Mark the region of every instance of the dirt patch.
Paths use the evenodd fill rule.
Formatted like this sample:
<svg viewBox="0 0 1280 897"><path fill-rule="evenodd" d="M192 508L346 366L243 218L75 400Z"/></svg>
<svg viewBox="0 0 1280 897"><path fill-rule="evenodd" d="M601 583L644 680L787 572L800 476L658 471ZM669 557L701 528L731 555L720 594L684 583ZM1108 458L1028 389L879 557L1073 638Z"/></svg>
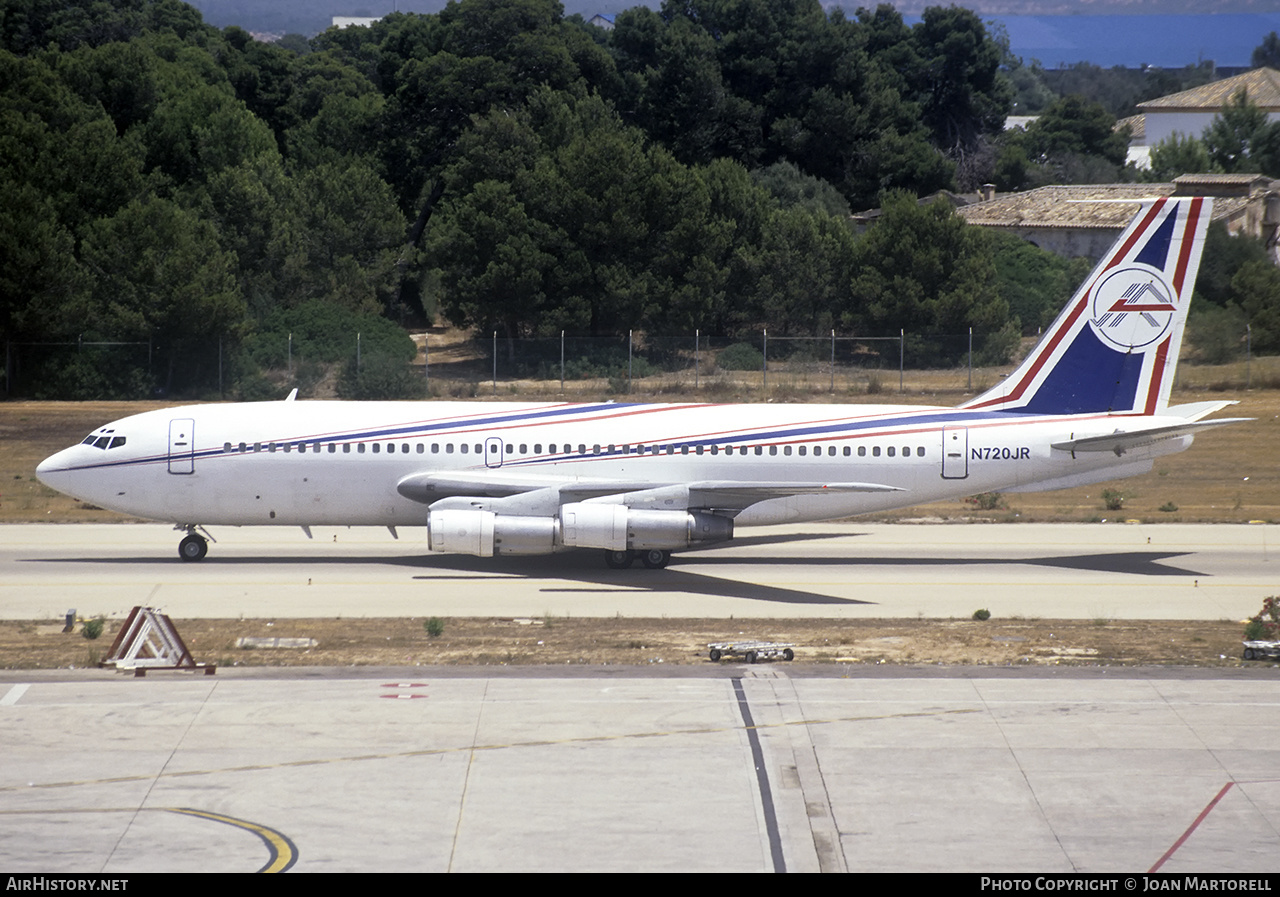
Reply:
<svg viewBox="0 0 1280 897"><path fill-rule="evenodd" d="M720 620L512 618L447 618L438 638L427 634L424 618L390 619L173 620L196 660L226 666L320 666L708 664L708 642L761 639L795 644L796 662L816 664L1071 665L1186 665L1208 667L1237 667L1245 663L1241 658L1242 625L1238 622L1003 620L856 620ZM7 669L45 669L94 666L105 656L122 621L109 619L99 640L85 640L79 624L70 634L50 621L0 621L0 665ZM314 648L239 648L240 639L314 639Z"/></svg>

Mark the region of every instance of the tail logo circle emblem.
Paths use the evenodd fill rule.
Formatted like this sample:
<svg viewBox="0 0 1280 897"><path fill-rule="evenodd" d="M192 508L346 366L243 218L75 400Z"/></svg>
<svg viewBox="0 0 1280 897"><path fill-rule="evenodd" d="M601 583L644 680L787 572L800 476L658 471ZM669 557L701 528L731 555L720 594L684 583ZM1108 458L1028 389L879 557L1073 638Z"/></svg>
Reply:
<svg viewBox="0 0 1280 897"><path fill-rule="evenodd" d="M1157 269L1142 264L1131 264L1107 275L1098 285L1093 294L1091 319L1095 332L1107 342L1124 350L1143 348L1160 340L1170 329L1175 310L1174 292Z"/></svg>

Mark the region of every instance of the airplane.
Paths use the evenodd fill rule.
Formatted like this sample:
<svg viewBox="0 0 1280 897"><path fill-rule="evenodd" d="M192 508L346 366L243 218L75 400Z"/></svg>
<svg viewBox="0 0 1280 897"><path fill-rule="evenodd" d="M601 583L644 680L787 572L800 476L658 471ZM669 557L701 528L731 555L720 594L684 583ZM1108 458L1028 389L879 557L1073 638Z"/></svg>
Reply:
<svg viewBox="0 0 1280 897"><path fill-rule="evenodd" d="M1167 405L1212 205L1211 198L1158 197L1142 202L1140 210L1027 357L999 385L954 408L898 405L753 405L597 403L381 402L296 401L296 390L282 401L198 405L151 411L109 423L37 466L39 480L58 491L105 508L176 524L183 561L200 561L208 552L208 526L292 525L378 525L426 525L428 550L481 556L540 555L578 548L602 550L609 567L666 567L674 551L729 541L737 527L834 519L989 492L1030 492L1086 485L1145 473L1158 457L1187 449L1197 433L1238 419L1203 420L1232 401Z"/></svg>

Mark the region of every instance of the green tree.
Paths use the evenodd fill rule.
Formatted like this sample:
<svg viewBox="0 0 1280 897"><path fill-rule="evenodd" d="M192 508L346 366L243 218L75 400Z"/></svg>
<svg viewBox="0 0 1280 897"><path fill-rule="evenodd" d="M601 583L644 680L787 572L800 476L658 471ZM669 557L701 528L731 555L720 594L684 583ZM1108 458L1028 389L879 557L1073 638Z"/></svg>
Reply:
<svg viewBox="0 0 1280 897"><path fill-rule="evenodd" d="M976 148L982 135L998 135L1011 108L1013 90L1000 69L1002 58L1000 46L989 37L980 18L973 11L953 6L926 8L921 21L912 28L912 42L919 61L919 69L910 76L934 145L945 150L968 151Z"/></svg>
<svg viewBox="0 0 1280 897"><path fill-rule="evenodd" d="M1193 173L1207 173L1215 170L1204 142L1194 137L1184 137L1176 132L1168 138L1161 141L1151 149L1148 179L1157 182L1166 182L1184 174Z"/></svg>
<svg viewBox="0 0 1280 897"><path fill-rule="evenodd" d="M1260 172L1272 175L1280 175L1280 123L1268 123L1267 114L1248 97L1247 91L1242 89L1232 97L1204 132L1202 138L1212 164L1218 170L1230 173L1245 172Z"/></svg>
<svg viewBox="0 0 1280 897"><path fill-rule="evenodd" d="M1251 330L1251 345L1256 352L1271 353L1280 351L1280 270L1268 260L1254 260L1244 264L1233 278L1231 284L1232 290L1239 298L1239 305Z"/></svg>
<svg viewBox="0 0 1280 897"><path fill-rule="evenodd" d="M234 275L235 258L219 246L214 226L169 200L154 198L131 203L114 216L92 223L85 232L83 260L94 278L88 327L118 339L153 340L160 366L159 381L166 390L191 386L216 375L217 345L220 338L235 339L247 312Z"/></svg>
<svg viewBox="0 0 1280 897"><path fill-rule="evenodd" d="M854 304L842 321L846 328L877 335L904 329L908 332L959 335L973 327L977 335L994 334L1009 324L1008 305L999 294L989 241L976 228L966 224L946 202L919 205L913 196L898 192L886 197L879 222L858 241L852 291ZM935 351L933 361L943 360Z"/></svg>
<svg viewBox="0 0 1280 897"><path fill-rule="evenodd" d="M1255 68L1266 67L1275 69L1280 68L1280 36L1274 30L1265 37L1260 45L1254 49L1251 58L1251 66Z"/></svg>

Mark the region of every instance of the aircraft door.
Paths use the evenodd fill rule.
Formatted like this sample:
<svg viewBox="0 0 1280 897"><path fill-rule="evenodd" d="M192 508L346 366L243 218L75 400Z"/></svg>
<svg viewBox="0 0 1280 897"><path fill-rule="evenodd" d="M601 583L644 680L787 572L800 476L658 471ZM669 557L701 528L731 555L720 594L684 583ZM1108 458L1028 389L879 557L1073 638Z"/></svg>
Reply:
<svg viewBox="0 0 1280 897"><path fill-rule="evenodd" d="M503 442L501 438L495 437L488 437L484 443L485 449L485 463L487 468L501 468L503 461Z"/></svg>
<svg viewBox="0 0 1280 897"><path fill-rule="evenodd" d="M168 472L172 474L192 474L194 470L194 419L171 419L169 430Z"/></svg>
<svg viewBox="0 0 1280 897"><path fill-rule="evenodd" d="M967 478L968 442L966 427L947 427L942 430L943 448L943 455L941 477L951 479L958 479Z"/></svg>

